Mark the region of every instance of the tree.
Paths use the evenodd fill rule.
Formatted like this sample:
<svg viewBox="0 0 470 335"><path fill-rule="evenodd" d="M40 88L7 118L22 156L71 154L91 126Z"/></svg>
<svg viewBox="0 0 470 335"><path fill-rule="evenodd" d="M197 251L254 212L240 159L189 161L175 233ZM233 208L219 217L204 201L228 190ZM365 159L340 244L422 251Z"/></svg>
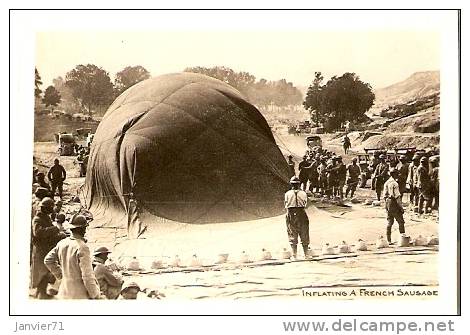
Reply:
<svg viewBox="0 0 470 335"><path fill-rule="evenodd" d="M322 90L322 82L324 78L321 72L315 72L315 77L312 83L308 88L307 93L305 99L303 103L304 107L310 112L311 118L314 124L318 126L322 121L319 109L321 105L322 95L321 88Z"/></svg>
<svg viewBox="0 0 470 335"><path fill-rule="evenodd" d="M283 79L276 81L268 81L265 79L260 79L257 83L256 77L248 72L236 72L229 68L222 66L216 66L211 68L201 67L190 67L183 70L186 72L200 73L220 80L230 85L238 90L248 98L253 104L266 107L271 104L278 106L285 106L299 104L302 100L302 93L291 83Z"/></svg>
<svg viewBox="0 0 470 335"><path fill-rule="evenodd" d="M42 92L42 91L40 88L41 84L42 86L42 81L38 71L36 67L35 70L35 93L34 91L35 98L39 98Z"/></svg>
<svg viewBox="0 0 470 335"><path fill-rule="evenodd" d="M46 88L43 99L42 100L46 107L51 106L51 111L53 111L53 107L55 107L61 102L61 98L60 93L56 90L54 86L50 86Z"/></svg>
<svg viewBox="0 0 470 335"><path fill-rule="evenodd" d="M323 78L320 72L316 72L314 80L308 89L306 97L303 105L312 114L312 119L315 123L322 122L328 131L340 129L342 123L347 121L354 122L362 122L365 118L365 114L373 104L375 97L370 84L362 82L356 74L352 73L346 73L339 77L333 76L325 85L321 85Z"/></svg>
<svg viewBox="0 0 470 335"><path fill-rule="evenodd" d="M61 99L60 105L62 109L64 109L67 113L72 114L80 112L80 104L78 100L74 97L71 89L67 86L64 78L60 76L53 80L53 85L55 89L60 93Z"/></svg>
<svg viewBox="0 0 470 335"><path fill-rule="evenodd" d="M130 87L142 81L150 78L150 74L143 66L137 65L139 66L128 66L121 71L116 74L115 79L115 92L116 96L120 94Z"/></svg>
<svg viewBox="0 0 470 335"><path fill-rule="evenodd" d="M82 108L86 109L91 116L93 108L107 106L114 100L114 87L108 73L103 69L92 64L87 65L79 65L77 66L66 74L66 84L72 91L73 96L78 100Z"/></svg>

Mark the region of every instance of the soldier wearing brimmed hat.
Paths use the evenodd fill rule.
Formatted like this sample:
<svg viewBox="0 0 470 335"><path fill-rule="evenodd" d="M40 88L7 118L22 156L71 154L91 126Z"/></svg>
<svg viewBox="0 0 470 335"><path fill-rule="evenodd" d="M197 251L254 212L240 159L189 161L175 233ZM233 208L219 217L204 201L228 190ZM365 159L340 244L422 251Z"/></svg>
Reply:
<svg viewBox="0 0 470 335"><path fill-rule="evenodd" d="M121 292L121 298L119 299L132 300L137 299L137 296L140 291L141 293L141 289L139 285L135 282L129 282L124 285Z"/></svg>
<svg viewBox="0 0 470 335"><path fill-rule="evenodd" d="M308 255L309 245L309 220L305 211L308 201L307 194L300 189L300 180L296 177L290 178L291 190L287 191L284 198L285 207L287 210L286 219L287 231L289 240L292 250L294 259L297 255L297 246L299 235L303 247L304 255L307 259Z"/></svg>
<svg viewBox="0 0 470 335"><path fill-rule="evenodd" d="M385 182L384 187L384 192L385 206L387 214L387 229L386 233L388 242L391 243L391 229L393 225L395 219L398 223L399 227L399 232L404 235L405 231L405 223L403 217L404 212L399 187L397 180L399 175L399 171L395 169L391 169L389 179Z"/></svg>
<svg viewBox="0 0 470 335"><path fill-rule="evenodd" d="M50 197L46 197L41 200L39 209L32 221L32 228L31 232L32 242L32 249L31 260L32 264L31 271L32 288L37 288L36 293L36 297L40 299L47 299L51 297L47 294L47 284L55 281L44 264L44 258L49 251L55 246L57 242L66 237L65 234L60 231L57 227L53 225L50 215L53 212L54 202Z"/></svg>
<svg viewBox="0 0 470 335"><path fill-rule="evenodd" d="M388 172L389 168L387 163L385 161L386 156L384 154L380 154L379 157L379 162L375 169L373 178L375 181L375 188L378 202L379 201L380 201L383 188L384 188L384 184L385 182L388 178Z"/></svg>
<svg viewBox="0 0 470 335"><path fill-rule="evenodd" d="M81 215L76 215L72 220L68 227L71 232L71 236L59 242L47 255L44 260L44 263L58 280L62 280L59 290L59 298L64 299L100 299L100 289L93 270L91 257L89 248L84 237L88 223L85 217Z"/></svg>
<svg viewBox="0 0 470 335"><path fill-rule="evenodd" d="M106 296L107 299L117 299L121 291L123 283L123 280L114 274L105 264L109 254L112 252L108 248L104 247L100 247L95 249L93 255L94 257L93 264L95 276L98 282L100 287L100 291L102 295Z"/></svg>
<svg viewBox="0 0 470 335"><path fill-rule="evenodd" d="M420 156L416 154L415 154L412 159L412 164L409 165L408 171L407 184L410 190L410 204L413 209L417 212L418 211L419 195L419 190L417 186L417 170L419 166L420 160Z"/></svg>

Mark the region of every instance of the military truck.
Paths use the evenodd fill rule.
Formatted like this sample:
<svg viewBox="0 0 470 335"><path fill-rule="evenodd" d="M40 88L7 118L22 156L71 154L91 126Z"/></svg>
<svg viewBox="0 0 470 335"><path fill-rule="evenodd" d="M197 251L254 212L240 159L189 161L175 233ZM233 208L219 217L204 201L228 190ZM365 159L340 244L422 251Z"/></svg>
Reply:
<svg viewBox="0 0 470 335"><path fill-rule="evenodd" d="M58 144L58 154L61 156L70 156L75 155L75 151L76 143L75 137L71 134L67 133L57 133L59 134L55 134L55 139Z"/></svg>

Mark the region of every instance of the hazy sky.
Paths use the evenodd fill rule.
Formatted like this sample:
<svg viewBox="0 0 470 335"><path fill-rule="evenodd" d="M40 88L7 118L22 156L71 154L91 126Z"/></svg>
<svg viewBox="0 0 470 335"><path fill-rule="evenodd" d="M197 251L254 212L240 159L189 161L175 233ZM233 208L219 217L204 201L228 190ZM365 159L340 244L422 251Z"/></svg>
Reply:
<svg viewBox="0 0 470 335"><path fill-rule="evenodd" d="M233 30L224 32L210 31L170 31L140 32L136 31L88 32L84 31L68 32L43 32L37 34L36 47L37 67L43 80L43 89L52 83L52 79L64 75L77 65L90 63L103 67L114 81L114 75L128 65L142 65L154 76L161 74L180 71L189 66L209 66L221 65L229 67L237 71L248 71L260 79L276 80L284 78L299 86L308 86L312 79L315 71L321 71L326 78L346 72L355 72L364 81L368 82L375 88L384 87L407 78L411 74L418 71L440 70L440 45L439 34L422 31L356 31L352 32L338 31L259 31L246 32Z"/></svg>

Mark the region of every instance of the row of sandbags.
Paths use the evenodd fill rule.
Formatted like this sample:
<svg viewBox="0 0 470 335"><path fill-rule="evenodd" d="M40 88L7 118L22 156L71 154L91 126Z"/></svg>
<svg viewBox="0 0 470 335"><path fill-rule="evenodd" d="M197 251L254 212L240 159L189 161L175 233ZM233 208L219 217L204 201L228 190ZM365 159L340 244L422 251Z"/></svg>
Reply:
<svg viewBox="0 0 470 335"><path fill-rule="evenodd" d="M156 270L168 268L197 268L205 266L210 266L229 262L229 253L218 254L216 259L211 264L206 265L195 253L189 261L183 262L179 255L175 255L169 262L165 262L161 259L154 259L151 264L151 269ZM419 246L435 246L439 244L439 238L433 235L427 238L420 235L413 239L406 235L402 234L397 244L391 246L382 235L375 241L375 249L381 249L394 246L400 247ZM321 247L320 255L334 255L373 250L372 244L367 244L364 240L360 239L353 245L348 244L346 241L342 241L338 246L331 246L328 242ZM244 251L231 262L244 264L249 263L266 261L279 259L280 260L287 260L292 259L292 255L291 251L285 248L279 253L277 258L273 257L271 252L263 248L258 255L252 256ZM144 270L137 258L133 257L128 263L121 266L114 265L118 270L136 271L140 271ZM314 257L314 252L310 249L307 258Z"/></svg>

